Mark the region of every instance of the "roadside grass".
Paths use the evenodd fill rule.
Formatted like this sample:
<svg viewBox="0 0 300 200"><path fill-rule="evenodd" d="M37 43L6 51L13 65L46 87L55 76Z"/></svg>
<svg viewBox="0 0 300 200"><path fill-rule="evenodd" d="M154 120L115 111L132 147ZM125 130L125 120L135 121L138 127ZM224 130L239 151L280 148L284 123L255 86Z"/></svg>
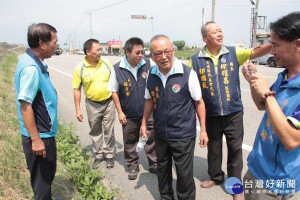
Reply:
<svg viewBox="0 0 300 200"><path fill-rule="evenodd" d="M200 50L183 50L181 51L175 51L175 57L180 58L180 57L186 60L186 59L190 57L194 54Z"/></svg>
<svg viewBox="0 0 300 200"><path fill-rule="evenodd" d="M4 54L1 62L0 60L0 84L1 88L0 93L0 199L6 200L25 199L33 199L33 193L30 184L30 178L23 151L22 146L18 120L16 109L14 87L13 81L14 71L17 61L17 54ZM73 132L72 126L59 124L59 132L56 140L58 152L57 169L56 175L52 187L53 196L58 197L62 200L97 199L112 199L115 194L110 192L98 181L104 177L100 173L90 169L91 158L88 153L82 150L77 137ZM116 192L118 189L111 189Z"/></svg>
<svg viewBox="0 0 300 200"><path fill-rule="evenodd" d="M30 185L29 174L25 166L26 166L24 154L22 152L21 138L19 132L19 128L15 105L14 101L15 97L12 79L13 81L13 73L12 66L16 64L17 60L16 55L4 55L4 59L0 65L0 83L1 87L0 94L0 159L0 199L29 199L33 196L32 191Z"/></svg>

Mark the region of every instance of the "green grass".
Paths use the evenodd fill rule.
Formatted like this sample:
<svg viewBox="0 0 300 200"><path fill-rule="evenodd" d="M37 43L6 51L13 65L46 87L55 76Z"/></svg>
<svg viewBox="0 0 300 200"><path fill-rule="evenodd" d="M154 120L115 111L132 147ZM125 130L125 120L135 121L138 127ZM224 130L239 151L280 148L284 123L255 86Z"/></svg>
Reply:
<svg viewBox="0 0 300 200"><path fill-rule="evenodd" d="M194 54L198 52L197 50L184 50L180 51L175 51L175 56L178 57L182 57L183 59L187 59L187 58L192 56Z"/></svg>
<svg viewBox="0 0 300 200"><path fill-rule="evenodd" d="M19 124L17 116L13 81L14 71L17 61L17 54L2 54L3 59L0 63L0 84L1 88L0 93L0 199L6 200L25 199L33 199L33 194L30 182L30 178L22 148L21 137L19 130ZM64 200L73 199L81 199L81 196L78 192L73 182L71 181L67 171L63 163L58 160L56 177L53 183L53 196L57 196Z"/></svg>

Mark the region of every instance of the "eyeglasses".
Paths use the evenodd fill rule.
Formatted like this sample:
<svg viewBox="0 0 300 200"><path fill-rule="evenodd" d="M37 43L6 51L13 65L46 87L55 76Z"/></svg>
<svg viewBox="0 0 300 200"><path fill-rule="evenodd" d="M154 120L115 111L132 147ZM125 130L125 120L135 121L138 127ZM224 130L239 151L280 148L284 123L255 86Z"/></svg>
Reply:
<svg viewBox="0 0 300 200"><path fill-rule="evenodd" d="M168 49L164 51L161 51L153 53L151 54L157 59L158 59L162 58L163 54L167 57L171 55L172 51L173 50L168 50Z"/></svg>
<svg viewBox="0 0 300 200"><path fill-rule="evenodd" d="M143 50L139 50L135 52L136 55L140 55L140 54L144 55L145 53L145 51Z"/></svg>

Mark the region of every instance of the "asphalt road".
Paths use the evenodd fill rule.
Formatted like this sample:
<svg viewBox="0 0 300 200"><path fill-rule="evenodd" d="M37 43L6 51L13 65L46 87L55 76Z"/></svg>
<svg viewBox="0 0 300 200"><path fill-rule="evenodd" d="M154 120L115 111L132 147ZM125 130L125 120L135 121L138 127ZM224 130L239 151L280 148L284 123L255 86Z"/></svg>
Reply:
<svg viewBox="0 0 300 200"><path fill-rule="evenodd" d="M55 56L45 61L48 65L51 79L58 93L59 105L58 104L59 115L63 122L69 123L73 122L76 127L76 133L80 138L83 148L91 151L91 141L88 134L89 130L85 108L84 98L82 98L81 107L84 113L84 123L77 122L73 98L72 79L74 68L85 57L81 55L61 54L63 55ZM120 188L121 193L126 194L123 197L119 196L115 199L146 200L159 199L158 184L156 174L152 174L148 172L148 165L145 154L142 151L140 158L140 171L136 180L132 181L128 180L127 176L128 171L124 163L123 145L122 130L119 122L116 117L115 129L116 145L117 152L115 158L115 168L107 170L104 162L101 166L101 172L105 174L107 178L104 183L111 186ZM241 82L242 98L244 106L244 137L243 154L244 160L243 175L247 169L246 160L248 155L251 150L254 140L257 128L263 115L263 111L258 111L252 101L248 83L244 79L241 74ZM207 162L206 158L207 152L207 148L200 148L199 144L199 139L197 138L195 151L194 166L194 177L196 185L196 199L232 199L232 196L225 191L224 184L207 189L200 188L200 183L209 178L207 171ZM267 76L270 84L276 80L277 74L284 68L271 68L267 66L259 66L257 71ZM223 169L226 175L227 152L226 142L223 142ZM119 61L123 57L111 56L104 56L111 60L113 64ZM176 187L176 177L174 172L174 179L173 186ZM182 62L187 64L187 60Z"/></svg>

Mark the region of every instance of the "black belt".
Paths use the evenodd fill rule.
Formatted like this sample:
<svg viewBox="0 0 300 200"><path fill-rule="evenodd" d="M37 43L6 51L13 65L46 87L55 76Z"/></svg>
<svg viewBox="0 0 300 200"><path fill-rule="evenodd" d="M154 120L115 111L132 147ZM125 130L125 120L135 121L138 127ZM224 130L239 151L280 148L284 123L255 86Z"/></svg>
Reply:
<svg viewBox="0 0 300 200"><path fill-rule="evenodd" d="M108 99L101 101L95 101L88 99L90 101L97 103L104 104L110 102L112 99L112 97L109 97Z"/></svg>

